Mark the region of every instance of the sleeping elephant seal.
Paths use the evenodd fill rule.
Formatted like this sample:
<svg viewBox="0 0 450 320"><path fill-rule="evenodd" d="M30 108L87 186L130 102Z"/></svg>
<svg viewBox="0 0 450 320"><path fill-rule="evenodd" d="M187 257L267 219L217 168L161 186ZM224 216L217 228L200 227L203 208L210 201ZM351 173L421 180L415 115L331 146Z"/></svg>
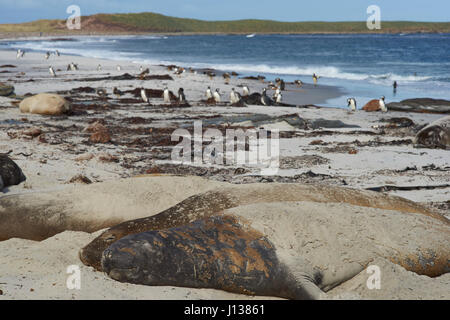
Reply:
<svg viewBox="0 0 450 320"><path fill-rule="evenodd" d="M174 206L155 215L125 222L111 228L95 239L80 251L80 259L85 265L92 266L98 270L102 270L100 262L103 251L114 242L128 235L140 233L152 230L161 230L180 226L215 215L223 210L251 203L262 203L300 201L327 202L342 202L367 207L395 210L430 215L438 219L446 219L411 201L402 198L369 191L338 187L319 185L285 184L258 184L230 185L222 187L200 194L192 196Z"/></svg>
<svg viewBox="0 0 450 320"><path fill-rule="evenodd" d="M350 205L342 203L292 202L256 203L235 207L213 216L207 217L182 226L161 230L149 231L127 236L115 242L104 251L101 260L103 270L113 279L123 282L156 286L174 286L218 289L243 294L273 296L292 299L313 299L325 297L325 293L357 275L378 258L384 258L413 272L431 276L438 276L450 271L450 224L424 215Z"/></svg>
<svg viewBox="0 0 450 320"><path fill-rule="evenodd" d="M164 175L160 176L152 175L85 185L69 185L60 190L55 190L44 192L29 192L22 194L10 194L0 197L0 241L12 238L18 238L41 241L67 230L76 231L93 232L113 226L125 221L145 217L156 214L167 209L193 195L207 191L223 184L198 177L187 177Z"/></svg>
<svg viewBox="0 0 450 320"><path fill-rule="evenodd" d="M450 148L450 116L446 116L431 123L418 132L415 138L414 144L424 147L433 148L439 148L446 149Z"/></svg>
<svg viewBox="0 0 450 320"><path fill-rule="evenodd" d="M230 216L214 216L197 221L185 226L166 230L147 232L123 238L104 251L102 262L102 269L114 279L122 282L158 286L180 286L194 288L206 288L221 289L232 292L253 295L281 296L287 298L300 297L304 299L317 298L321 292L317 290L311 293L304 289L308 285L302 286L293 285L294 281L287 282L289 275L285 266L278 260L275 249L271 242L261 233L241 225L236 217Z"/></svg>

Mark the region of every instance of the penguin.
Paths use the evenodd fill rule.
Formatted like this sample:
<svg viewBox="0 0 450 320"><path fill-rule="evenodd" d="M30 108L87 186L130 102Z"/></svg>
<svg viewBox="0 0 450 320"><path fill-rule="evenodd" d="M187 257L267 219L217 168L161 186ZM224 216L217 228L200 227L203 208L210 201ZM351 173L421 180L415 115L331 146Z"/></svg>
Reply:
<svg viewBox="0 0 450 320"><path fill-rule="evenodd" d="M183 88L179 88L178 93L178 99L179 103L186 103L186 98L184 93L184 89Z"/></svg>
<svg viewBox="0 0 450 320"><path fill-rule="evenodd" d="M349 108L350 106L351 111L354 112L356 111L357 107L356 99L354 98L349 98L347 99L348 105Z"/></svg>
<svg viewBox="0 0 450 320"><path fill-rule="evenodd" d="M217 88L214 93L213 96L216 103L220 103L221 101L221 96L219 92L219 89Z"/></svg>
<svg viewBox="0 0 450 320"><path fill-rule="evenodd" d="M393 90L394 94L396 94L398 85L396 80L395 82L394 80L393 86Z"/></svg>
<svg viewBox="0 0 450 320"><path fill-rule="evenodd" d="M20 58L23 58L25 54L25 51L22 50L20 54Z"/></svg>
<svg viewBox="0 0 450 320"><path fill-rule="evenodd" d="M264 88L262 93L261 100L262 105L269 106L270 104L270 100L268 96L267 98L266 89Z"/></svg>
<svg viewBox="0 0 450 320"><path fill-rule="evenodd" d="M142 98L145 103L148 103L149 101L149 100L146 94L146 90L143 88L141 88L140 93Z"/></svg>
<svg viewBox="0 0 450 320"><path fill-rule="evenodd" d="M141 67L139 69L140 73L142 73L144 69L143 70L143 66L139 66Z"/></svg>
<svg viewBox="0 0 450 320"><path fill-rule="evenodd" d="M185 71L185 69L181 67L180 67L176 69L175 73L176 75L180 75L184 73Z"/></svg>
<svg viewBox="0 0 450 320"><path fill-rule="evenodd" d="M116 68L118 72L119 71L120 73L121 69L121 66L119 65L118 64Z"/></svg>
<svg viewBox="0 0 450 320"><path fill-rule="evenodd" d="M46 52L45 57L46 60L48 60L50 56L50 52Z"/></svg>
<svg viewBox="0 0 450 320"><path fill-rule="evenodd" d="M117 89L119 88L115 87L113 89L113 94L115 94L117 98L120 98L123 94L123 92Z"/></svg>
<svg viewBox="0 0 450 320"><path fill-rule="evenodd" d="M60 54L58 50L56 50L55 53L59 58Z"/></svg>
<svg viewBox="0 0 450 320"><path fill-rule="evenodd" d="M167 86L164 88L164 92L163 95L164 101L165 103L169 103L171 102L170 97L170 95L168 87Z"/></svg>
<svg viewBox="0 0 450 320"><path fill-rule="evenodd" d="M53 68L53 67L50 66L49 69L50 74L54 77L56 77L56 74Z"/></svg>
<svg viewBox="0 0 450 320"><path fill-rule="evenodd" d="M211 81L213 78L214 77L217 75L215 73L211 72L209 72L208 75Z"/></svg>
<svg viewBox="0 0 450 320"><path fill-rule="evenodd" d="M97 67L97 71L101 71L102 69L102 67L100 63Z"/></svg>
<svg viewBox="0 0 450 320"><path fill-rule="evenodd" d="M224 79L226 84L229 84L230 78L230 74L228 73L224 73L223 76Z"/></svg>
<svg viewBox="0 0 450 320"><path fill-rule="evenodd" d="M77 64L76 66L72 61L69 65L69 67L71 71L75 71L78 70Z"/></svg>
<svg viewBox="0 0 450 320"><path fill-rule="evenodd" d="M230 100L231 104L235 104L240 102L241 98L240 94L238 92L237 93L233 87L230 94Z"/></svg>
<svg viewBox="0 0 450 320"><path fill-rule="evenodd" d="M279 93L278 94L275 100L277 104L280 104L282 101L282 96L281 92Z"/></svg>
<svg viewBox="0 0 450 320"><path fill-rule="evenodd" d="M106 90L102 88L98 88L97 87L96 92L99 96L103 98L107 96Z"/></svg>
<svg viewBox="0 0 450 320"><path fill-rule="evenodd" d="M20 58L22 54L22 50L20 49L18 49L17 52L16 59L19 59Z"/></svg>
<svg viewBox="0 0 450 320"><path fill-rule="evenodd" d="M213 95L210 87L209 85L206 91L206 97L209 101L209 99L213 98Z"/></svg>
<svg viewBox="0 0 450 320"><path fill-rule="evenodd" d="M248 86L244 86L243 89L243 96L249 96L250 93L249 88Z"/></svg>
<svg viewBox="0 0 450 320"><path fill-rule="evenodd" d="M272 99L273 97L273 101L274 100L276 101L278 97L281 93L281 90L278 88L277 88L273 95Z"/></svg>
<svg viewBox="0 0 450 320"><path fill-rule="evenodd" d="M383 95L379 100L379 102L380 108L382 112L388 112L388 110L385 103L385 98Z"/></svg>
<svg viewBox="0 0 450 320"><path fill-rule="evenodd" d="M294 82L298 87L302 87L303 86L303 82L300 80L295 80Z"/></svg>

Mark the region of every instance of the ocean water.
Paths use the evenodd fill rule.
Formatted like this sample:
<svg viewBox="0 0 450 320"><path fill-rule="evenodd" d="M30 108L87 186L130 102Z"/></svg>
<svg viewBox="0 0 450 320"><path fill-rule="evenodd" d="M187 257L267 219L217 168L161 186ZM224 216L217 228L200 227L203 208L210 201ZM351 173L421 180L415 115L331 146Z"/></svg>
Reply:
<svg viewBox="0 0 450 320"><path fill-rule="evenodd" d="M33 51L45 51L58 49L62 53L119 60L130 60L142 64L175 64L187 67L208 67L228 71L237 71L241 76L252 75L265 75L269 81L279 76L289 82L297 79L311 83L313 72L320 76L319 84L338 86L342 89L343 96L326 101L325 106L346 107L346 99L351 96L356 98L360 108L365 101L385 95L387 102L420 97L428 97L450 100L450 34L407 34L385 35L261 35L257 34L253 37L242 35L155 36L127 36L77 37L70 41L51 41L44 39L4 41L0 42L0 48L21 49ZM395 80L398 84L397 93L393 91L392 85Z"/></svg>

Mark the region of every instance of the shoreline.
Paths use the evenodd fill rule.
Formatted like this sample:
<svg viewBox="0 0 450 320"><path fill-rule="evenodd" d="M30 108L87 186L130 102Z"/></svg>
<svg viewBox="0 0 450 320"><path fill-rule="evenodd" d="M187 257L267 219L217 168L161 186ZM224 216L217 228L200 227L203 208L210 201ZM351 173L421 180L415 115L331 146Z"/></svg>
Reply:
<svg viewBox="0 0 450 320"><path fill-rule="evenodd" d="M41 36L41 32L7 32L1 33L0 31L0 40L13 40L26 39L30 37L39 39L53 37L64 37L87 36L95 37L96 36L184 36L207 35L248 35L254 33L248 32L43 32ZM436 31L434 32L414 31L394 32L370 31L365 32L266 32L260 33L256 32L257 35L394 35L403 34L407 35L422 34L450 34L450 33Z"/></svg>

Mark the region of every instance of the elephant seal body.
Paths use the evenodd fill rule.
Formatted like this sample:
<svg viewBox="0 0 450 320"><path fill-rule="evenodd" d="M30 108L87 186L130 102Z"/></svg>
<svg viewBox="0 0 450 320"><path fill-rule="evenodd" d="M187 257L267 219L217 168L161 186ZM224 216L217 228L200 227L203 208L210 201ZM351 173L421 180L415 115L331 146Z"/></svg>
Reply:
<svg viewBox="0 0 450 320"><path fill-rule="evenodd" d="M20 103L19 108L22 113L28 113L44 115L61 115L70 111L70 103L62 97L56 94L42 93L26 98Z"/></svg>
<svg viewBox="0 0 450 320"><path fill-rule="evenodd" d="M386 259L416 273L431 276L437 276L450 271L450 226L441 221L424 215L335 203L304 202L290 202L256 203L235 207L213 216L207 217L179 227L145 232L127 236L115 242L104 251L102 257L102 268L111 278L123 282L156 286L166 285L186 287L219 289L236 293L297 299L312 299L321 298L328 291L357 275L378 258Z"/></svg>
<svg viewBox="0 0 450 320"><path fill-rule="evenodd" d="M195 288L210 288L251 295L262 295L309 299L315 297L304 290L286 282L287 274L286 267L279 262L274 247L264 235L240 224L234 216L216 216L206 218L181 227L166 230L146 232L123 238L105 250L103 254L102 269L114 279L123 282L156 286L179 286ZM280 282L287 285L280 287Z"/></svg>
<svg viewBox="0 0 450 320"><path fill-rule="evenodd" d="M98 270L102 270L100 261L103 251L114 242L126 236L153 230L160 230L182 226L207 217L216 215L224 210L244 205L255 203L289 202L296 201L310 201L323 203L328 202L342 202L367 207L418 213L432 216L438 219L446 219L411 201L375 192L338 187L314 185L286 184L248 184L244 185L233 185L216 189L190 197L176 205L155 215L125 222L113 227L106 231L85 247L80 250L80 259L85 265L92 266Z"/></svg>
<svg viewBox="0 0 450 320"><path fill-rule="evenodd" d="M193 195L207 191L223 184L198 177L156 176L139 177L86 185L70 185L61 190L31 193L6 195L0 198L0 241L12 238L20 238L41 241L67 230L76 231L93 232L113 226L125 221L150 216L167 209Z"/></svg>
<svg viewBox="0 0 450 320"><path fill-rule="evenodd" d="M431 123L418 132L415 138L414 144L424 146L422 147L449 149L450 147L450 116L446 116Z"/></svg>

